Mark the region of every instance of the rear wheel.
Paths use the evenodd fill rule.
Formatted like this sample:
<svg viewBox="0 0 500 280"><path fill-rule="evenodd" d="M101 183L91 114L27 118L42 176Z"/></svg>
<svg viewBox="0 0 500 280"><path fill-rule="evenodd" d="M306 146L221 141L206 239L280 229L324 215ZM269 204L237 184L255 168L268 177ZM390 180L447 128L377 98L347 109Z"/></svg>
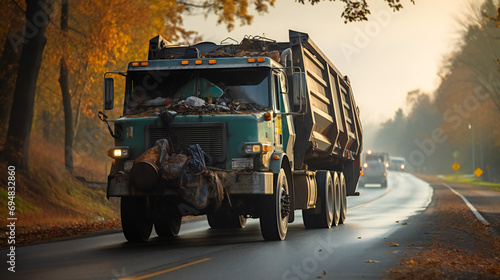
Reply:
<svg viewBox="0 0 500 280"><path fill-rule="evenodd" d="M150 236L152 230L153 224L153 219L149 205L146 197L121 197L121 216L122 228L126 239L130 242L144 242L148 240Z"/></svg>
<svg viewBox="0 0 500 280"><path fill-rule="evenodd" d="M333 222L335 214L335 194L334 181L329 171L318 171L316 175L316 180L318 193L316 209L303 210L303 216L304 224L306 228L330 228Z"/></svg>
<svg viewBox="0 0 500 280"><path fill-rule="evenodd" d="M340 174L339 178L341 194L340 201L340 209L339 224L344 224L344 223L346 219L347 206L347 202L346 195L347 197L346 190L346 184L345 177L343 173L343 172L338 173Z"/></svg>
<svg viewBox="0 0 500 280"><path fill-rule="evenodd" d="M283 168L281 168L280 172L274 175L274 186L273 195L267 196L263 199L263 205L260 219L261 233L265 240L284 240L286 236L288 227L288 222L290 210L290 200L287 177Z"/></svg>
<svg viewBox="0 0 500 280"><path fill-rule="evenodd" d="M334 217L332 222L332 226L337 226L339 223L340 219L341 199L341 192L340 179L337 173L338 172L333 172L334 176L333 180L334 182L334 195L335 193L334 200L335 200L334 205Z"/></svg>

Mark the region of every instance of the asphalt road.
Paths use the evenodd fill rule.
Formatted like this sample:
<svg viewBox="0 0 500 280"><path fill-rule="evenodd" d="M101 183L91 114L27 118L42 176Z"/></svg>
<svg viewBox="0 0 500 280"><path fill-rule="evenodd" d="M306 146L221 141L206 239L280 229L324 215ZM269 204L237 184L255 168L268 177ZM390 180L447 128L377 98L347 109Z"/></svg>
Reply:
<svg viewBox="0 0 500 280"><path fill-rule="evenodd" d="M432 187L408 173L390 173L388 189L383 189L374 185L359 189L361 197L348 197L348 214L346 224L329 229L305 230L300 213L294 223L290 225L286 241L268 242L261 237L258 220L249 220L246 228L239 230L214 230L209 228L205 218L183 224L178 239L162 239L154 237L144 244L128 244L121 232L22 247L16 248L16 273L9 272L5 262L6 250L0 251L2 263L0 273L0 279L319 279L378 279L395 264L404 252L403 246L393 247L389 246L394 240L411 233L411 227L404 226L404 222L424 210L432 199Z"/></svg>

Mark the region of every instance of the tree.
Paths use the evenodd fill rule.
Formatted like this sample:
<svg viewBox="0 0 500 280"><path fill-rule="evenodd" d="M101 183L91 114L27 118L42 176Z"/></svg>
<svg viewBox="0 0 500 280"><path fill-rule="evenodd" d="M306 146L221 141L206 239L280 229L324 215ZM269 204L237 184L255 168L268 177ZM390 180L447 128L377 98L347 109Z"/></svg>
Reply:
<svg viewBox="0 0 500 280"><path fill-rule="evenodd" d="M29 143L31 131L31 126L33 119L36 84L42 59L43 52L46 42L45 32L50 19L52 0L27 0L26 5L26 29L24 37L24 44L20 58L19 67L14 94L7 135L7 141L5 145L5 155L9 163L21 169L27 169L28 165L28 161Z"/></svg>
<svg viewBox="0 0 500 280"><path fill-rule="evenodd" d="M500 29L483 15L497 13L498 1L487 0L479 7L471 7L468 18L462 22L462 29L461 40L456 51L452 52L443 66L441 72L441 82L435 94L434 105L437 109L441 119L440 127L447 139L445 145L448 150L448 166L454 159L464 167L460 170L472 170L472 162L485 164L481 166L476 164L485 171L487 166L491 167L490 175L500 172L500 140L500 88L500 75L496 61L500 55Z"/></svg>
<svg viewBox="0 0 500 280"><path fill-rule="evenodd" d="M344 10L341 16L344 20L345 23L349 22L366 21L368 20L368 15L371 14L368 4L366 0L338 0L344 3ZM400 2L400 0L384 0L393 11L398 11L404 7ZM313 5L318 3L322 0L307 0ZM306 0L295 0L304 5ZM414 5L414 0L408 0ZM329 0L334 1L336 0Z"/></svg>
<svg viewBox="0 0 500 280"><path fill-rule="evenodd" d="M462 44L453 59L449 60L447 67L456 69L463 68L470 72L469 76L465 78L467 82L478 86L491 95L491 101L495 103L499 110L500 110L500 79L500 73L498 70L498 59L500 56L500 29L483 15L490 14L495 12L500 3L495 4L493 0L487 0L481 7L477 8L471 7L470 13L466 22L462 22Z"/></svg>
<svg viewBox="0 0 500 280"><path fill-rule="evenodd" d="M9 119L10 111L16 80L19 60L21 52L21 48L24 40L22 31L23 27L23 19L25 12L25 7L18 6L14 1L9 1L3 5L4 12L10 16L6 17L2 17L0 20L0 25L6 29L1 30L0 38L5 38L4 45L0 60L0 81L3 81L0 84L0 124L2 128L6 127Z"/></svg>
<svg viewBox="0 0 500 280"><path fill-rule="evenodd" d="M123 69L129 60L144 58L144 42L160 32L171 42L194 41L200 39L195 32L182 28L182 18L190 13L201 12L206 14L213 13L218 15L218 23L226 25L230 31L238 20L242 25L251 23L253 17L250 13L250 6L259 13L265 13L276 0L207 0L202 4L196 1L158 0L141 1L111 0L76 1L69 6L67 1L57 2L61 7L61 23L59 29L55 23L50 26L48 36L53 45L49 47L50 52L44 54L46 39L45 35L50 18L53 0L27 0L25 12L27 31L23 38L21 57L17 59L7 53L8 49L4 48L5 57L12 58L11 62L2 58L2 63L7 62L9 69L14 69L6 76L15 77L15 64L19 62L15 86L15 90L4 153L7 158L21 168L26 168L28 163L28 149L34 114L35 90L41 96L51 98L39 100L54 108L56 103L50 103L46 100L54 100L55 85L39 78L39 83L43 83L45 87L37 87L37 78L40 71L40 65L52 73L58 72L64 115L66 157L66 167L72 171L72 148L79 130L80 116L93 117L102 96L102 73L110 70ZM347 5L344 17L350 21L363 18L369 12L368 5L363 1L342 1ZM40 114L47 120L60 120L62 116L56 109L45 109ZM398 0L386 0L389 6L397 10L402 7ZM42 56L51 63L59 67L57 72L52 65L42 64ZM23 7L16 7L17 1L10 1L8 6L23 11ZM0 32L5 32L4 26L19 26L10 23L0 26ZM1 103L6 109L9 105L9 101ZM45 75L52 82L54 77ZM319 1L309 0L313 4ZM8 20L3 18L0 22Z"/></svg>
<svg viewBox="0 0 500 280"><path fill-rule="evenodd" d="M66 46L64 46L60 61L60 71L59 82L61 89L62 99L63 103L65 130L65 147L64 151L65 155L65 163L66 169L72 173L74 168L73 163L73 144L74 140L73 127L73 115L71 103L71 96L69 88L69 72L66 57L67 55ZM63 40L63 45L67 44L69 9L69 0L62 0L61 7L60 24Z"/></svg>

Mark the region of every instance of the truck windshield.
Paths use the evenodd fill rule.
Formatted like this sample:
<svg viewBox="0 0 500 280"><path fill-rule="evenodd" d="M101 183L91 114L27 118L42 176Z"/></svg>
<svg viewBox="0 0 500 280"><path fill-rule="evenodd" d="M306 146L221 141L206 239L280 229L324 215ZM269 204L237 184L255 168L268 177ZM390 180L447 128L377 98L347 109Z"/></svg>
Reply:
<svg viewBox="0 0 500 280"><path fill-rule="evenodd" d="M127 78L127 86L125 104L125 114L134 114L143 112L152 108L162 107L175 108L182 106L203 106L209 104L218 105L237 110L242 108L256 110L266 109L271 107L269 91L269 82L270 70L265 68L243 69L216 69L160 71L129 71Z"/></svg>

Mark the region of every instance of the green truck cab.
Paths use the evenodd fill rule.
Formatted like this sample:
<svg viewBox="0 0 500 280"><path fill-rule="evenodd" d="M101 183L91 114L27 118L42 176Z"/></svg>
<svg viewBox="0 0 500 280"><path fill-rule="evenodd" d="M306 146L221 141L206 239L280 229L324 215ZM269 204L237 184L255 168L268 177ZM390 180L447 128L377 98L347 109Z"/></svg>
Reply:
<svg viewBox="0 0 500 280"><path fill-rule="evenodd" d="M115 139L115 147L109 150L108 155L115 159L108 178L107 197L121 197L122 226L125 236L131 243L149 240L153 225L158 236L176 236L179 232L182 217L190 215L206 215L211 228L244 228L247 218L259 218L263 237L267 240L283 240L287 233L288 223L295 221L295 209L302 209L305 228L332 227L346 220L346 196L354 195L359 173L359 156L361 152L361 124L348 79L342 76L305 33L290 31L290 42L277 42L259 37L247 39L236 45L218 45L206 42L191 46L171 46L159 36L150 41L148 61L130 62L125 76L126 82L123 116L113 121L114 129L109 128ZM105 77L105 111L114 108L113 79ZM100 116L107 123L104 110Z"/></svg>

